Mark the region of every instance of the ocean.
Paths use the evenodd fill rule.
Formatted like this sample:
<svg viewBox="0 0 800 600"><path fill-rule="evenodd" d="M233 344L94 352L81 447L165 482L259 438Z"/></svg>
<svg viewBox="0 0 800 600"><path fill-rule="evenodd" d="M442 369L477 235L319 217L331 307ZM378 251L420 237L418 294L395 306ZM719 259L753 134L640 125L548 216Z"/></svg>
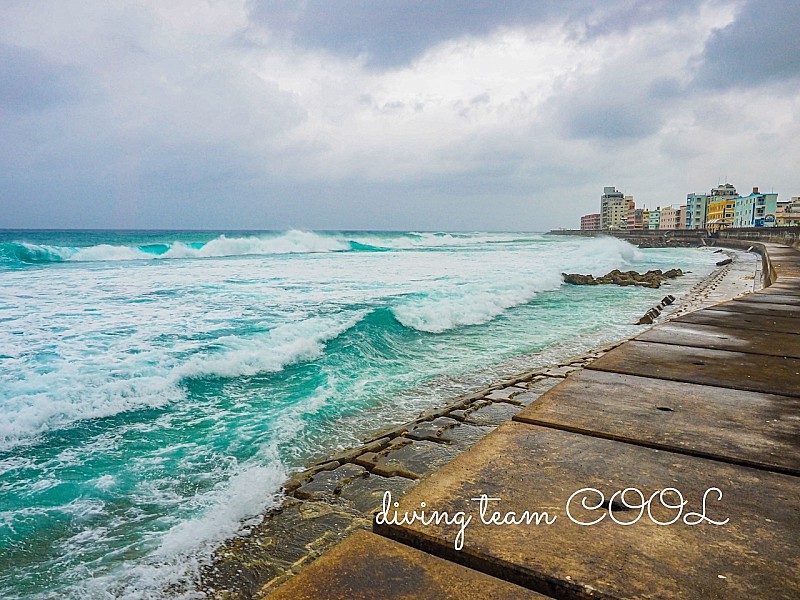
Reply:
<svg viewBox="0 0 800 600"><path fill-rule="evenodd" d="M639 249L614 238L587 239L526 233L332 232L112 232L0 231L0 597L7 599L194 597L190 583L215 546L279 501L280 486L290 472L358 441L377 428L411 419L422 410L511 373L544 365L636 332L635 320L668 293L679 296L712 271L718 256L705 249ZM660 289L563 285L561 272L604 274L613 268L642 270L676 268L691 272Z"/></svg>

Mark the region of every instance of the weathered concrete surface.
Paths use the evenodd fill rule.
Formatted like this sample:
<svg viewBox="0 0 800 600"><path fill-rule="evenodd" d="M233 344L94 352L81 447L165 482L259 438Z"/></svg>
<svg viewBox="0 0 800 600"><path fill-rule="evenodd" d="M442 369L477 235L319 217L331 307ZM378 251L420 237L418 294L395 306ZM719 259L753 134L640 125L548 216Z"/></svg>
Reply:
<svg viewBox="0 0 800 600"><path fill-rule="evenodd" d="M515 421L545 426L677 452L792 474L800 475L800 398L788 397L583 369L513 417Z"/></svg>
<svg viewBox="0 0 800 600"><path fill-rule="evenodd" d="M782 294L795 292L800 290L800 278L782 278L764 290L759 293L776 294L780 293Z"/></svg>
<svg viewBox="0 0 800 600"><path fill-rule="evenodd" d="M800 496L796 477L769 472L542 427L510 421L414 489L400 501L400 512L418 509L423 501L429 509L474 516L465 531L463 550L454 550L458 525L373 525L373 531L445 558L558 598L776 598L800 598L800 545L796 542L800 524ZM582 527L568 518L566 507L571 494L588 486L601 491L607 501L615 491L635 486L648 497L655 491L675 487L689 503L683 511L702 512L702 499L707 489L717 486L724 494L720 501L713 491L706 501L706 518L728 523L688 525L681 519L672 525L658 526L646 516L628 527L614 523L606 511L590 511L580 508L580 497L570 503L572 517L586 523L606 514L601 523ZM489 512L547 511L553 524L483 525L475 499L482 494L503 499L492 503ZM639 512L614 503L614 516L621 521L632 521ZM666 523L678 513L653 503L652 517ZM599 497L587 492L588 506L599 505ZM675 505L679 499L674 494L664 500ZM633 493L626 499L633 504Z"/></svg>
<svg viewBox="0 0 800 600"><path fill-rule="evenodd" d="M787 293L778 293L778 290L773 290L773 293L767 293L759 292L746 295L736 299L736 301L743 302L748 302L755 303L760 302L774 304L782 304L790 306L800 306L800 296Z"/></svg>
<svg viewBox="0 0 800 600"><path fill-rule="evenodd" d="M230 539L218 552L213 564L205 568L202 576L206 589L214 590L225 589L225 599L248 599L258 596L265 582L281 580L311 561L332 544L349 535L352 530L369 527L369 520L363 515L344 505L325 502L301 502L290 498L279 512L281 518L267 519L249 535Z"/></svg>
<svg viewBox="0 0 800 600"><path fill-rule="evenodd" d="M422 598L430 600L460 600L468 598L478 600L532 600L546 597L529 590L422 552L372 533L362 531L355 533L332 549L286 584L268 596L268 600L416 600Z"/></svg>
<svg viewBox="0 0 800 600"><path fill-rule="evenodd" d="M791 396L800 396L800 359L746 353L639 341L634 340L626 343L593 362L588 368L626 374L744 390Z"/></svg>
<svg viewBox="0 0 800 600"><path fill-rule="evenodd" d="M459 452L454 447L425 440L414 442L403 437L377 453L365 453L354 460L355 463L368 469L373 473L385 477L391 477L398 476L413 479L418 479L428 472L450 461Z"/></svg>
<svg viewBox="0 0 800 600"><path fill-rule="evenodd" d="M732 326L741 329L748 329L763 332L766 336L774 332L783 333L800 334L800 320L789 317L780 317L743 313L730 310L699 310L675 318L670 322L705 324L725 327Z"/></svg>
<svg viewBox="0 0 800 600"><path fill-rule="evenodd" d="M346 484L357 478L364 478L370 476L365 468L352 464L344 464L331 471L322 471L314 475L310 481L300 486L295 492L295 496L301 499L313 499L322 498L339 494Z"/></svg>
<svg viewBox="0 0 800 600"><path fill-rule="evenodd" d="M800 307L792 305L787 305L778 303L760 302L752 302L742 299L738 299L708 307L706 310L723 310L754 314L763 314L769 316L774 316L794 318L800 317Z"/></svg>
<svg viewBox="0 0 800 600"><path fill-rule="evenodd" d="M682 322L670 322L655 327L638 336L636 340L723 350L730 350L750 353L800 358L800 338L795 334L772 330L767 337L763 331L737 328L736 321L732 321L725 326L693 324Z"/></svg>

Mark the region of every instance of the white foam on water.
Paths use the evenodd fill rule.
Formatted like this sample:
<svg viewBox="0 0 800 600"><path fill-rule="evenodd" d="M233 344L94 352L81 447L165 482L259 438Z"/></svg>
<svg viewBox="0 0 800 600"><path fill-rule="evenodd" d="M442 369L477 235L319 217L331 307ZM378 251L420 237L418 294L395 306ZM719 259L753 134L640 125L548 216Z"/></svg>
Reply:
<svg viewBox="0 0 800 600"><path fill-rule="evenodd" d="M394 316L403 325L417 330L432 333L441 333L458 327L487 323L509 308L530 302L539 291L557 289L561 283L561 277L558 273L542 274L537 281L526 280L490 285L483 284L459 286L439 292L434 292L424 297L404 301L391 309Z"/></svg>
<svg viewBox="0 0 800 600"><path fill-rule="evenodd" d="M179 522L166 532L157 536L155 549L146 558L136 561L124 561L111 571L98 577L87 577L57 593L76 598L111 598L129 600L143 600L166 597L176 600L186 600L205 597L194 588L201 568L210 562L213 551L223 541L236 535L249 523L253 523L268 509L278 504L280 500L279 490L286 477L286 472L279 460L275 458L265 466L252 464L239 468L227 479L209 491L190 500L199 507L199 515ZM101 541L106 532L99 528L80 533L70 541L78 552L81 539Z"/></svg>
<svg viewBox="0 0 800 600"><path fill-rule="evenodd" d="M178 363L167 350L121 358L105 354L106 368L96 369L91 365L72 364L60 359L56 368L43 373L27 372L21 378L12 373L0 377L7 385L7 397L0 400L0 451L45 432L67 427L79 421L101 418L143 408L159 408L186 398L186 393L181 383L185 378L211 376L232 378L279 371L288 365L313 359L324 353L325 343L337 337L355 325L366 315L367 311L350 311L329 317L316 317L280 325L263 334L250 336L225 336L214 340L215 350L195 353L183 363Z"/></svg>
<svg viewBox="0 0 800 600"><path fill-rule="evenodd" d="M335 317L313 317L302 321L281 325L261 335L248 338L231 336L218 339L214 344L222 347L223 351L193 357L184 365L175 370L179 377L217 376L226 377L251 376L256 374L279 371L289 364L310 360L323 354L325 342L337 337L358 323L368 313L359 310L355 315L349 313Z"/></svg>
<svg viewBox="0 0 800 600"><path fill-rule="evenodd" d="M198 258L279 254L310 253L322 253L347 250L350 246L343 241L333 236L298 230L291 230L278 236L268 237L257 237L229 238L224 235L218 237L208 242L198 249L179 242L173 243L168 251L156 258Z"/></svg>

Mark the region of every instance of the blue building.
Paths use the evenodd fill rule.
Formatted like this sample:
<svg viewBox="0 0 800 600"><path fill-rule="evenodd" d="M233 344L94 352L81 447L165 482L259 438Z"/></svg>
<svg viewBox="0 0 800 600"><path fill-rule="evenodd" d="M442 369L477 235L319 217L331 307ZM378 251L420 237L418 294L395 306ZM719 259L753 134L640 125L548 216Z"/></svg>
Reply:
<svg viewBox="0 0 800 600"><path fill-rule="evenodd" d="M759 192L758 187L754 187L752 193L747 196L737 196L734 211L734 227L772 227L775 223L775 216L777 212L777 193L770 193L764 194Z"/></svg>

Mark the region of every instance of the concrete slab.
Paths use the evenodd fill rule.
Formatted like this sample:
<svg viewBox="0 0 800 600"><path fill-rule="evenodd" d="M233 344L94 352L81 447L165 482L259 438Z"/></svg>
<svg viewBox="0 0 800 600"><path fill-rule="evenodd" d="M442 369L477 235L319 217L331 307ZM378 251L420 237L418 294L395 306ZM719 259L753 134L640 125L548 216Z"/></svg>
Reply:
<svg viewBox="0 0 800 600"><path fill-rule="evenodd" d="M729 351L637 341L630 341L593 362L586 368L677 381L790 396L800 396L800 359L770 356Z"/></svg>
<svg viewBox="0 0 800 600"><path fill-rule="evenodd" d="M800 266L795 266L795 264L777 264L773 262L773 266L775 267L778 274L779 279L786 277L796 277L800 276Z"/></svg>
<svg viewBox="0 0 800 600"><path fill-rule="evenodd" d="M784 290L790 290L790 293L800 288L800 279L796 278L778 278L773 284L761 291Z"/></svg>
<svg viewBox="0 0 800 600"><path fill-rule="evenodd" d="M672 322L680 322L724 326L733 326L737 328L760 331L768 335L772 332L778 332L796 334L800 334L800 320L791 318L749 314L724 310L700 310L675 318Z"/></svg>
<svg viewBox="0 0 800 600"><path fill-rule="evenodd" d="M800 281L787 280L785 281L779 280L770 286L770 287L759 290L756 293L764 295L772 295L776 294L783 295L787 294L794 295L800 294Z"/></svg>
<svg viewBox="0 0 800 600"><path fill-rule="evenodd" d="M729 304L738 305L757 305L761 308L771 311L787 313L786 316L790 316L795 317L800 316L800 306L798 305L775 300L776 296L763 296L756 294L753 294L732 300Z"/></svg>
<svg viewBox="0 0 800 600"><path fill-rule="evenodd" d="M473 517L464 531L462 550L454 549L459 524L372 525L375 532L473 568L558 598L750 599L755 598L800 598L800 547L795 540L800 527L800 485L795 477L510 421L410 492L398 504L400 513L419 509L423 501L428 511L436 510ZM616 497L611 512L618 521L634 523L627 526L613 522L606 507L615 491L635 486L648 498L654 491L675 488L688 503L676 523L658 526L645 514L635 523L639 510L625 510ZM483 525L477 499L483 494L501 499L490 503L487 516L496 511L500 520L511 512L524 517L524 511L546 512L550 523ZM659 505L657 497L651 505L653 518L665 524L679 513ZM688 512L702 513L706 494L706 518L723 524L704 522L692 526L683 520ZM591 491L572 496L583 488L594 488L603 494L606 509L591 511L580 506L600 506L601 499ZM569 518L566 506L574 520L587 524L605 515L598 524L583 527ZM670 504L680 503L673 491L663 498ZM723 491L720 499L708 489L715 487ZM635 494L631 492L625 498L633 505Z"/></svg>
<svg viewBox="0 0 800 600"><path fill-rule="evenodd" d="M725 327L677 322L669 322L653 328L636 337L637 340L669 344L745 352L749 353L800 358L800 339L797 335L772 331L767 335L762 331L736 328L734 322Z"/></svg>
<svg viewBox="0 0 800 600"><path fill-rule="evenodd" d="M515 421L551 427L656 448L796 475L800 475L800 398L796 398L597 371L584 370L574 375L513 417Z"/></svg>
<svg viewBox="0 0 800 600"><path fill-rule="evenodd" d="M800 294L792 294L786 293L778 294L774 289L773 292L758 292L737 298L738 301L759 302L778 304L784 304L794 306L800 306Z"/></svg>
<svg viewBox="0 0 800 600"><path fill-rule="evenodd" d="M776 303L760 302L751 302L744 300L733 300L708 307L704 310L728 310L750 314L762 314L768 316L776 316L792 318L800 317L800 307L796 306Z"/></svg>
<svg viewBox="0 0 800 600"><path fill-rule="evenodd" d="M546 598L532 591L430 555L366 531L354 533L307 567L296 576L267 596L271 600L415 600L421 598L433 600L460 600L464 598L487 600L532 600Z"/></svg>

